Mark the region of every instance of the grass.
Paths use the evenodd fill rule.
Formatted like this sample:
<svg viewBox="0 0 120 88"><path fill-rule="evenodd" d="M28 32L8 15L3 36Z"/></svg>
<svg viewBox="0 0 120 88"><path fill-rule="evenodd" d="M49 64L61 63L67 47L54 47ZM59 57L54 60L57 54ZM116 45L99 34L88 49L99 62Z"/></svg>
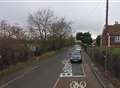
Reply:
<svg viewBox="0 0 120 88"><path fill-rule="evenodd" d="M110 48L110 50L111 54L116 55L120 55L120 48ZM102 47L95 47L96 49L97 50L101 52L106 51L106 49Z"/></svg>
<svg viewBox="0 0 120 88"><path fill-rule="evenodd" d="M113 55L120 55L120 48L111 48L110 50Z"/></svg>
<svg viewBox="0 0 120 88"><path fill-rule="evenodd" d="M101 52L105 51L105 48L101 47L97 47L95 48Z"/></svg>

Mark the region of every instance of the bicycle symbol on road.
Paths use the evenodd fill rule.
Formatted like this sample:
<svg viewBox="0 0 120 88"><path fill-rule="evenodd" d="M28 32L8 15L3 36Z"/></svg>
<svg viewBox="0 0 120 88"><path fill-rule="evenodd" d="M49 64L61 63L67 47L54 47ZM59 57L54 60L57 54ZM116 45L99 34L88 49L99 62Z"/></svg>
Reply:
<svg viewBox="0 0 120 88"><path fill-rule="evenodd" d="M81 81L80 83L76 81L72 81L70 84L70 88L86 88L87 84L85 81Z"/></svg>

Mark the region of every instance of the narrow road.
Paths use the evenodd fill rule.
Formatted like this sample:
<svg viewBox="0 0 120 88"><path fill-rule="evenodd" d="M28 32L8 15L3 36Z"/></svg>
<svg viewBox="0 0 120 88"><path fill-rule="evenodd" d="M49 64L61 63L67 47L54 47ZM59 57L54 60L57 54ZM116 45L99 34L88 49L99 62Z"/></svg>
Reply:
<svg viewBox="0 0 120 88"><path fill-rule="evenodd" d="M69 77L65 76L67 77L59 77L59 79L57 80L59 80L56 85L55 88L104 88L102 86L96 77L90 65L90 63L89 58L85 52L83 52L83 63L81 64L76 64L76 66L75 68L73 63L72 65L74 66L72 66L73 72L72 73L73 75ZM79 83L79 86L77 87L70 87L70 83L71 85L74 81L78 83ZM84 87L79 87L80 85L80 81L81 83L82 81L86 83L86 86Z"/></svg>
<svg viewBox="0 0 120 88"><path fill-rule="evenodd" d="M83 52L83 63L81 64L69 64L69 69L72 69L72 76L66 77L60 77L61 73L65 73L63 71L64 66L63 61L69 59L69 54L71 51L71 49L65 49L65 50L53 56L52 58L42 61L37 65L35 65L34 69L33 69L26 74L18 77L15 81L14 78L5 83L0 86L0 88L70 88L70 86L69 86L72 81L85 81L87 84L86 88L102 88L100 84L93 73L90 66L89 65L88 57L85 52L84 54Z"/></svg>

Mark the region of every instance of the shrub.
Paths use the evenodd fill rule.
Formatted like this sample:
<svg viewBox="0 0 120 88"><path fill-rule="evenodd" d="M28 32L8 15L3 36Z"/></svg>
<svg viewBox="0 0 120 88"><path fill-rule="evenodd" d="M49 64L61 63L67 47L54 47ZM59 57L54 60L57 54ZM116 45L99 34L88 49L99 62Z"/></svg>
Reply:
<svg viewBox="0 0 120 88"><path fill-rule="evenodd" d="M118 48L110 48L112 49L108 49L107 54L107 70L111 72L111 73L117 77L119 77L120 79L120 51L119 53L120 49ZM102 66L103 66L104 69L105 63L106 49L101 47L88 47L90 48L86 50L89 50L87 52L92 59L94 61ZM92 53L89 52L93 51L92 52ZM93 55L90 55L91 54Z"/></svg>

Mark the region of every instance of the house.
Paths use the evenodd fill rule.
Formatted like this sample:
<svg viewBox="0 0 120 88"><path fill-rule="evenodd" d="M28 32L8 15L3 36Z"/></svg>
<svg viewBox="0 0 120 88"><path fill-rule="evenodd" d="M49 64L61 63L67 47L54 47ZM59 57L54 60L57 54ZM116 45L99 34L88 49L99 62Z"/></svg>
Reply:
<svg viewBox="0 0 120 88"><path fill-rule="evenodd" d="M106 28L104 28L101 38L101 46L104 47L111 47L120 48L120 24L117 23L119 22L115 22L115 24L113 25L108 25L106 30Z"/></svg>

